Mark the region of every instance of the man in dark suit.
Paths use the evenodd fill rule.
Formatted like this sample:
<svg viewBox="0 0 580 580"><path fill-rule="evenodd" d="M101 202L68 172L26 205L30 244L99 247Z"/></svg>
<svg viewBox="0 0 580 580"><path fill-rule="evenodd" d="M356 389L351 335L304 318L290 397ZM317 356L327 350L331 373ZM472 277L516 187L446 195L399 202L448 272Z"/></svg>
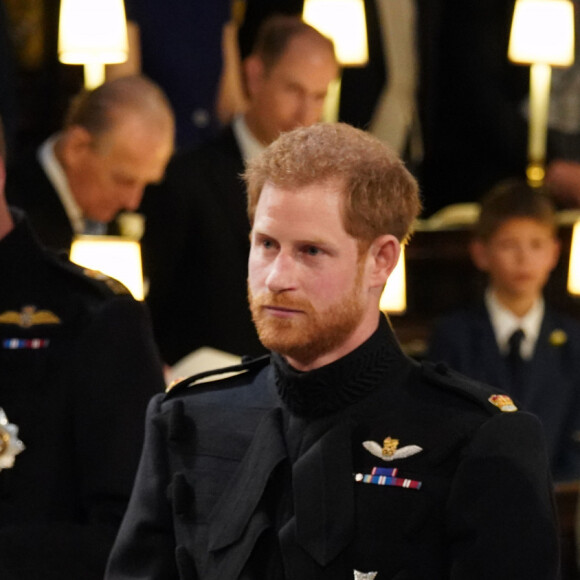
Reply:
<svg viewBox="0 0 580 580"><path fill-rule="evenodd" d="M267 580L410 578L455 579L525 578L546 580L558 577L558 543L547 460L540 424L534 416L517 410L508 396L438 366L417 364L402 353L386 318L378 311L381 294L420 207L417 183L390 148L367 133L344 124L321 124L285 133L261 155L249 162L246 174L252 227L248 285L252 313L261 339L273 354L227 370L238 374L199 384L206 374L186 380L149 404L146 442L132 497L107 567L106 580L148 579Z"/></svg>
<svg viewBox="0 0 580 580"><path fill-rule="evenodd" d="M489 275L489 284L483 301L475 306L452 313L440 321L433 334L429 357L435 361L442 360L458 371L479 380L498 385L510 393L522 408L537 415L543 423L553 475L556 480L578 479L580 473L580 325L569 317L556 312L543 302L542 291L551 271L555 267L559 254L554 207L548 198L519 180L503 182L483 198L481 214L471 249L475 265Z"/></svg>
<svg viewBox="0 0 580 580"><path fill-rule="evenodd" d="M120 283L94 272L85 271L41 246L23 213L15 209L10 213L4 197L5 168L3 143L0 137L0 376L0 577L6 580L31 580L43 577L47 580L101 580L105 562L128 501L143 440L143 419L148 399L163 390L164 382L160 359L155 346L147 314Z"/></svg>
<svg viewBox="0 0 580 580"><path fill-rule="evenodd" d="M107 233L107 225L123 210L135 210L139 206L146 185L161 180L173 149L174 131L173 115L169 103L159 87L144 77L134 76L114 80L88 92L83 92L72 102L62 131L48 139L33 158L23 160L8 170L7 195L8 203L26 210L33 227L42 242L53 249L68 251L75 233Z"/></svg>
<svg viewBox="0 0 580 580"><path fill-rule="evenodd" d="M247 306L246 288L249 224L245 209L245 189L240 177L245 162L263 149L283 131L312 124L319 120L328 85L338 72L332 43L296 16L275 16L265 22L258 36L253 53L244 60L244 67L249 103L246 113L235 119L214 142L176 156L171 162L163 184L145 197L142 210L148 220L143 245L144 264L151 283L148 301L152 314L156 336L165 361L171 364L203 345L240 355L263 352L252 324Z"/></svg>

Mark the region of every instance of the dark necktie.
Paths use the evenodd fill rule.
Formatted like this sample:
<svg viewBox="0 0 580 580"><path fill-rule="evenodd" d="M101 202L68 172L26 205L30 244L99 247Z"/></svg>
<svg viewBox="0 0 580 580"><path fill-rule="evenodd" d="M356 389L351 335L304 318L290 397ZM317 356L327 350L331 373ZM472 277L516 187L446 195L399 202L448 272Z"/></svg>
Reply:
<svg viewBox="0 0 580 580"><path fill-rule="evenodd" d="M509 349L507 357L507 363L510 375L511 389L512 394L517 397L521 397L524 386L523 383L523 375L524 361L521 355L521 344L525 336L524 332L520 329L517 329L510 337L508 341Z"/></svg>

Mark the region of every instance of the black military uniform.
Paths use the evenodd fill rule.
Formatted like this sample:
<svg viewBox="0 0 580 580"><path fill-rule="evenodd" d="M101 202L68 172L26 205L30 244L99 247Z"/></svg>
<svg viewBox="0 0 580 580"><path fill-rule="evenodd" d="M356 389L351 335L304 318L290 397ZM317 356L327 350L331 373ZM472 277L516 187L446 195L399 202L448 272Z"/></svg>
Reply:
<svg viewBox="0 0 580 580"><path fill-rule="evenodd" d="M150 403L145 448L130 505L108 563L107 580L140 579L266 580L441 579L513 580L517 578L554 580L558 569L558 544L547 459L539 423L533 415L516 411L510 399L439 366L419 365L403 355L384 317L374 335L356 350L329 365L303 374L289 367L279 355L245 365L243 373L206 384L183 383Z"/></svg>
<svg viewBox="0 0 580 580"><path fill-rule="evenodd" d="M0 578L7 579L84 580L102 578L107 557L129 498L143 440L143 425L147 401L164 387L162 369L143 304L136 302L118 282L87 272L40 247L21 215L15 214L16 226L0 243L0 405L6 416L5 425L0 424L0 435L5 444L12 430L12 442L0 447L0 488ZM14 467L5 467L7 456L16 439L26 447L14 457Z"/></svg>

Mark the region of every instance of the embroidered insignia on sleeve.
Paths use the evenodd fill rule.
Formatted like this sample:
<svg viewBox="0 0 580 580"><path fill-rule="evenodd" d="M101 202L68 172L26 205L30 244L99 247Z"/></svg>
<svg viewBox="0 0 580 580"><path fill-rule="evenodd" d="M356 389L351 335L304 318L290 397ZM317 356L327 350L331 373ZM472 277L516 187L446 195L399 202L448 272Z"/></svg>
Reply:
<svg viewBox="0 0 580 580"><path fill-rule="evenodd" d="M554 329L549 336L549 341L550 345L557 347L564 345L568 339L567 335L565 331L561 329Z"/></svg>
<svg viewBox="0 0 580 580"><path fill-rule="evenodd" d="M487 400L491 403L497 407L503 412L514 412L518 410L510 397L506 395L493 395Z"/></svg>
<svg viewBox="0 0 580 580"><path fill-rule="evenodd" d="M36 306L27 305L23 307L20 312L12 311L6 311L0 314L0 324L12 325L16 325L22 328L29 328L38 325L60 324L61 322L60 318L52 312L48 310L37 310Z"/></svg>
<svg viewBox="0 0 580 580"><path fill-rule="evenodd" d="M9 423L6 415L3 409L0 407L0 470L13 467L16 456L26 448L22 442L18 437L18 428L16 425Z"/></svg>
<svg viewBox="0 0 580 580"><path fill-rule="evenodd" d="M374 580L377 576L378 572L362 572L355 570L354 571L354 580Z"/></svg>
<svg viewBox="0 0 580 580"><path fill-rule="evenodd" d="M388 437L383 442L383 447L374 441L365 441L362 443L363 447L369 451L373 455L385 461L393 461L393 460L406 458L414 455L424 450L416 445L410 445L397 449L399 442L399 440Z"/></svg>

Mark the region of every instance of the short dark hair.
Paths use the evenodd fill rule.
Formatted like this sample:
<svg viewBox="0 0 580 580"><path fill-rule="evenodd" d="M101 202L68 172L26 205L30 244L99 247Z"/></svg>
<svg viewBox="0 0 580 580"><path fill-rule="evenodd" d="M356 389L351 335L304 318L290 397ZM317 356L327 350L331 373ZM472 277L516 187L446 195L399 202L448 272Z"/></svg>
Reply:
<svg viewBox="0 0 580 580"><path fill-rule="evenodd" d="M479 218L474 228L475 237L486 241L507 221L514 218L529 218L552 228L555 233L557 224L555 207L547 189L533 188L524 179L514 178L499 183L481 198L481 209Z"/></svg>
<svg viewBox="0 0 580 580"><path fill-rule="evenodd" d="M170 118L173 123L173 113L170 103L162 89L153 81L142 75L131 75L106 82L94 89L82 91L72 100L66 115L64 125L64 129L76 125L81 126L94 136L98 136L110 130L115 123L115 113L120 109L130 109L141 113L144 118L150 118L156 115Z"/></svg>
<svg viewBox="0 0 580 580"><path fill-rule="evenodd" d="M330 39L305 22L298 16L275 14L264 20L260 26L252 50L252 54L258 56L264 64L265 70L269 71L281 58L292 40L297 37L305 35L319 42L321 46L327 47L329 52L335 57L334 44Z"/></svg>

